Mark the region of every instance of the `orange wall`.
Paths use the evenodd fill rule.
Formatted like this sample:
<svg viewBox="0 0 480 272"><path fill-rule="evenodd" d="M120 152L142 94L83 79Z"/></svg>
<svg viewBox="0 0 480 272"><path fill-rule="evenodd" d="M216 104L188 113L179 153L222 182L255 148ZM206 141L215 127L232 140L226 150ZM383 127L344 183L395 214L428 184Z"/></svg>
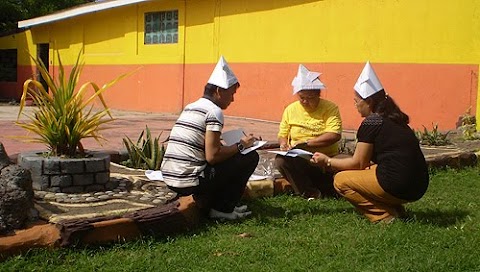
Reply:
<svg viewBox="0 0 480 272"><path fill-rule="evenodd" d="M424 125L431 130L431 122L439 123L442 130L448 130L454 128L459 115L463 114L471 105L474 110L476 103L476 93L478 86L476 75L479 65L445 64L384 64L372 63L385 88L403 110L411 116L411 126L418 129ZM180 64L163 64L161 65L144 65L133 75L121 81L105 94L109 106L113 108L142 111L179 113L185 105L198 99L203 93L203 88L215 64L188 64L184 66ZM235 97L235 102L225 111L226 115L238 116L279 121L284 107L294 100L290 84L297 71L298 64L289 63L285 64L257 63L252 64L242 63L229 63L242 85ZM353 105L353 86L364 64L360 63L325 63L319 64L305 63L309 69L323 72L321 79L328 88L322 92L322 97L337 103L341 111L345 129L356 129L361 121ZM134 65L115 66L99 65L91 65L85 67L82 77L101 85L123 73L131 71L139 67ZM460 92L455 90L471 90Z"/></svg>
<svg viewBox="0 0 480 272"><path fill-rule="evenodd" d="M0 94L0 98L7 99L15 99L20 95L18 94L19 84L16 82L0 82L0 90L1 90Z"/></svg>
<svg viewBox="0 0 480 272"><path fill-rule="evenodd" d="M419 64L372 64L388 93L394 98L401 109L411 116L411 125L416 128L420 128L424 125L431 130L431 122L436 122L440 124L440 129L450 129L454 128L459 115L463 114L471 105L474 110L476 103L476 94L478 83L476 79L477 65ZM291 94L292 90L290 84L297 71L298 64L245 64L229 63L240 80L241 86L235 97L236 101L226 110L226 114L279 121L284 107L295 99ZM363 67L363 63L354 64L338 63L312 64L305 64L309 69L322 72L321 80L327 85L327 89L321 93L323 97L337 103L341 111L345 129L353 129L357 128L361 120L357 113L353 104L353 86ZM186 65L185 101L190 102L198 98L214 65ZM468 93L454 90L471 90Z"/></svg>
<svg viewBox="0 0 480 272"><path fill-rule="evenodd" d="M105 97L108 102L108 106L114 108L139 111L152 112L164 112L177 113L183 108L182 101L183 65L179 64L162 64L160 65L142 65L140 69L132 75L120 81L110 89L105 92ZM138 68L140 66L128 65L116 66L100 65L86 66L82 74L82 78L87 78L99 85L104 83L117 77L121 74L128 73Z"/></svg>
<svg viewBox="0 0 480 272"><path fill-rule="evenodd" d="M10 82L6 83L4 82L0 82L0 96L1 98L18 100L21 96L23 87L23 83L28 79L32 78L32 77L34 73L34 68L31 66L23 66L19 65L18 67L17 65L17 82Z"/></svg>

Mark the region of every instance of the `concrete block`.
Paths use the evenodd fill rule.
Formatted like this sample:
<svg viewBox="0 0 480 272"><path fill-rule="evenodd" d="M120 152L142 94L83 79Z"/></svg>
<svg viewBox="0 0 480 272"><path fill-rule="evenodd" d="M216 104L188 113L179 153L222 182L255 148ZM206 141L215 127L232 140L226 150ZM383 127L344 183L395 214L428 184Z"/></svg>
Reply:
<svg viewBox="0 0 480 272"><path fill-rule="evenodd" d="M35 190L43 191L48 189L50 186L49 181L49 177L44 175L33 175L32 173L31 177L32 181L32 188Z"/></svg>
<svg viewBox="0 0 480 272"><path fill-rule="evenodd" d="M77 175L72 175L73 179L73 185L76 186L83 186L90 185L94 184L95 181L94 176L93 174L75 174Z"/></svg>
<svg viewBox="0 0 480 272"><path fill-rule="evenodd" d="M40 157L37 159L43 159L43 173L48 175L55 174L60 174L61 172L60 167L60 163L59 159L55 158L45 158L47 159L41 158Z"/></svg>
<svg viewBox="0 0 480 272"><path fill-rule="evenodd" d="M51 186L57 186L62 188L71 186L73 183L72 176L68 175L62 175L58 176L52 176L50 180L51 180L50 182Z"/></svg>
<svg viewBox="0 0 480 272"><path fill-rule="evenodd" d="M61 173L66 174L75 174L84 173L85 171L85 165L84 160L68 159L62 159L60 163Z"/></svg>
<svg viewBox="0 0 480 272"><path fill-rule="evenodd" d="M95 174L95 183L98 184L106 184L110 179L110 172L100 172Z"/></svg>

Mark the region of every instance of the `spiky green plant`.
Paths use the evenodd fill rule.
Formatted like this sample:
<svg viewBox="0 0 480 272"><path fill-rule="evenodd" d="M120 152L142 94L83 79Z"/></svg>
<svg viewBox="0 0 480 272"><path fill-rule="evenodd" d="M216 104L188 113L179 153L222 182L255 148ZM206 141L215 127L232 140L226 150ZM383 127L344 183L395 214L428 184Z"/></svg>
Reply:
<svg viewBox="0 0 480 272"><path fill-rule="evenodd" d="M416 131L415 133L417 137L419 140L420 144L432 146L439 146L452 144L448 138L449 130L445 133L440 132L438 128L438 124L436 123L432 123L432 129L430 132L424 125L423 128L424 128L423 132L421 131Z"/></svg>
<svg viewBox="0 0 480 272"><path fill-rule="evenodd" d="M158 137L152 138L150 130L147 125L145 130L141 132L135 144L127 135L123 140L124 145L127 150L128 156L128 160L122 163L129 167L135 168L155 170L159 170L162 162L165 151L165 147L160 141L161 132Z"/></svg>
<svg viewBox="0 0 480 272"><path fill-rule="evenodd" d="M466 111L461 117L461 124L460 128L464 140L475 140L480 139L480 135L478 132L477 134L476 125L476 120L475 116L471 114L471 107L469 107Z"/></svg>
<svg viewBox="0 0 480 272"><path fill-rule="evenodd" d="M131 73L124 74L105 84L101 87L92 82L86 82L77 89L77 85L84 65L80 60L81 54L80 52L68 76L66 73L58 52L58 79L52 76L41 59L30 56L48 87L49 93L37 79L29 79L24 82L19 111L16 124L37 135L30 137L30 141L47 144L49 151L49 155L58 156L74 157L85 154L80 140L87 138L93 138L100 143L104 139L98 132L104 128L100 126L114 120L108 108L102 95L104 91ZM31 98L38 108L31 114L23 113L30 120L24 123L18 120L23 111L27 97ZM100 101L103 108L93 111L93 105L96 100ZM90 86L93 90L93 94L87 97L86 92Z"/></svg>

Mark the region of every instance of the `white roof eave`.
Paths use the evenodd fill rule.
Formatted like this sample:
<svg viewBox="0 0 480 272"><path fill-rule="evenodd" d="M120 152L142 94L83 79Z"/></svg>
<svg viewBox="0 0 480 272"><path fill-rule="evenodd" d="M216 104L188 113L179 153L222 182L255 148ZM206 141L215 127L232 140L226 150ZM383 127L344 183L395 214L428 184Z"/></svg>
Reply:
<svg viewBox="0 0 480 272"><path fill-rule="evenodd" d="M138 3L152 1L150 0L112 0L110 1L100 2L88 5L85 5L74 8L69 9L51 14L22 21L18 22L18 28L26 28L38 25L66 19L81 15L99 11L118 7Z"/></svg>

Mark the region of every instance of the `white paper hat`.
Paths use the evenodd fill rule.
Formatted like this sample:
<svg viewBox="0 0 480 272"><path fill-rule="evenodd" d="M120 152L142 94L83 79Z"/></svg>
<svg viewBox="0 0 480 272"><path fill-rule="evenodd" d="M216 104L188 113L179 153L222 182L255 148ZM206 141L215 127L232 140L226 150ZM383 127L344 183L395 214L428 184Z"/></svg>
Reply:
<svg viewBox="0 0 480 272"><path fill-rule="evenodd" d="M237 83L238 81L237 77L234 74L232 70L231 70L223 56L221 56L212 73L208 81L208 83L209 83L222 88L227 89Z"/></svg>
<svg viewBox="0 0 480 272"><path fill-rule="evenodd" d="M325 89L325 85L319 80L319 75L320 77L321 73L309 71L304 65L300 64L298 70L297 76L293 79L292 83L291 83L293 87L293 94L295 94L300 91L303 90L320 90Z"/></svg>
<svg viewBox="0 0 480 272"><path fill-rule="evenodd" d="M383 87L374 70L370 63L367 61L357 81L354 86L355 91L364 99L378 92L383 89Z"/></svg>

